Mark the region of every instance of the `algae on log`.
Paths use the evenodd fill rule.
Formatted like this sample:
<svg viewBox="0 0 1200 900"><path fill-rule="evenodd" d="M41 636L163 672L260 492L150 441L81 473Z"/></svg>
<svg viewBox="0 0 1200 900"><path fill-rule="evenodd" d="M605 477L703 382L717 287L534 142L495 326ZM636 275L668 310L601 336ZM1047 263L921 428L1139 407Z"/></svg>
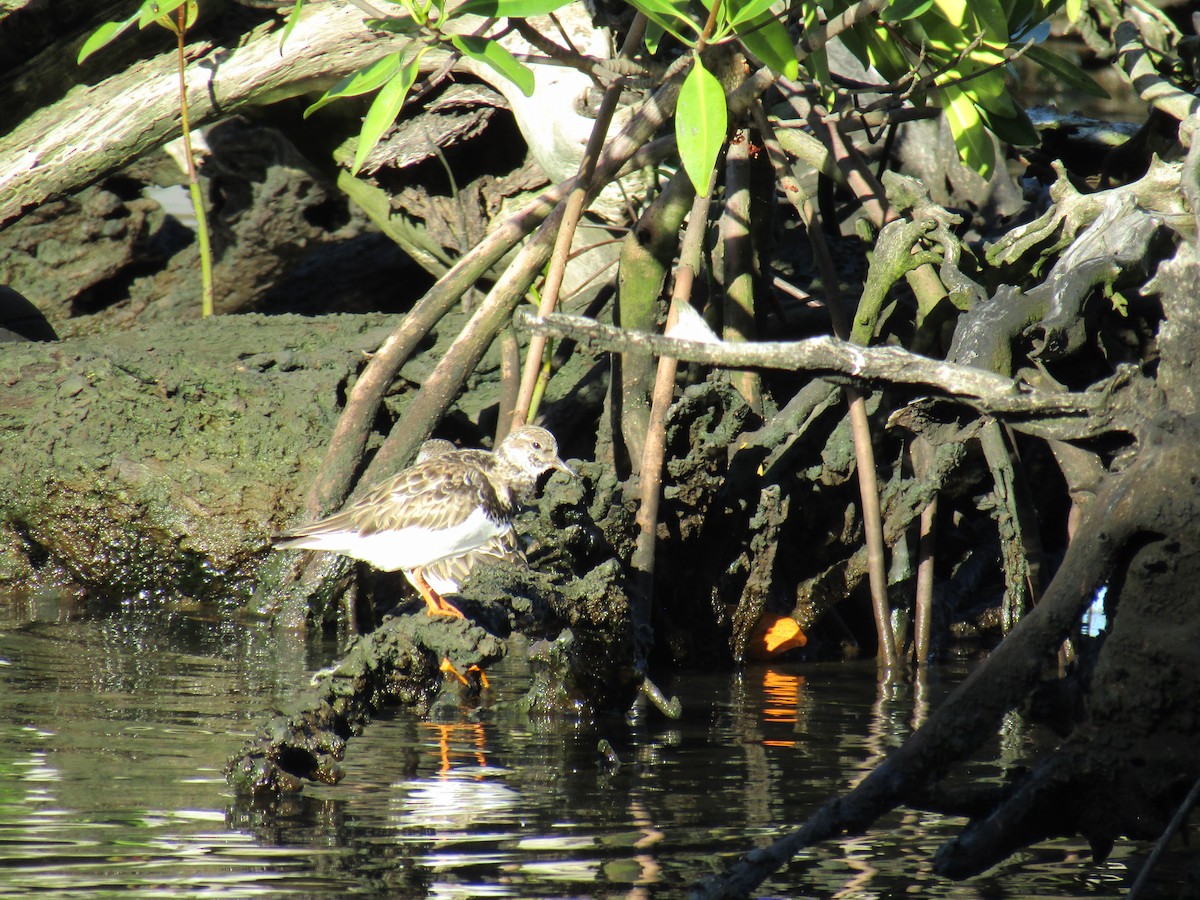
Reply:
<svg viewBox="0 0 1200 900"><path fill-rule="evenodd" d="M622 569L607 535L619 539L630 532L630 518L615 501L621 489L614 476L598 463L582 462L579 479L552 476L539 503L519 516L518 530L527 538L530 568L502 562L473 570L454 602L469 618L456 621L419 612L386 617L377 629L359 638L341 660L317 677L314 690L285 712L268 716L225 768L227 779L238 795L265 800L301 791L305 781L337 782L347 744L384 705L398 705L415 715L425 715L444 680L439 661L446 659L461 673L489 667L513 647L523 647L534 671L530 689L520 703L528 709L576 716L587 710L628 710L644 679L632 665L634 632ZM384 573L368 573L368 579L382 580ZM519 632L521 639L504 643Z"/></svg>
<svg viewBox="0 0 1200 900"><path fill-rule="evenodd" d="M300 791L304 780L337 783L343 776L339 765L347 739L358 734L381 707L398 703L418 715L425 715L441 681L439 660L453 655L453 662L465 669L470 665L486 666L503 656L503 644L494 636L464 620L448 622L419 615L388 619L375 631L359 640L350 652L333 667L317 675L313 691L299 701L296 709L271 716L226 766L226 778L239 794L261 798Z"/></svg>
<svg viewBox="0 0 1200 900"><path fill-rule="evenodd" d="M246 602L257 579L270 580L260 568L270 535L285 526L314 475L346 391L365 358L394 327L395 317L382 315L311 317L247 315L212 319L56 343L9 344L0 358L0 583L16 587L70 581L111 596L126 597L144 593ZM404 373L411 381L426 362L417 356Z"/></svg>

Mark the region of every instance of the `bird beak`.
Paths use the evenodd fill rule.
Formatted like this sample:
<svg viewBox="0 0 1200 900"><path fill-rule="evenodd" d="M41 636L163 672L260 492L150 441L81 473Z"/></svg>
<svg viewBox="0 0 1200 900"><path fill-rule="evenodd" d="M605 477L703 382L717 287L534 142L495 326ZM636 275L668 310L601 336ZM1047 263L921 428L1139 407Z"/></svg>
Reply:
<svg viewBox="0 0 1200 900"><path fill-rule="evenodd" d="M560 459L556 457L554 461L551 464L553 468L565 473L566 474L571 477L578 477L578 473L572 469L564 462Z"/></svg>

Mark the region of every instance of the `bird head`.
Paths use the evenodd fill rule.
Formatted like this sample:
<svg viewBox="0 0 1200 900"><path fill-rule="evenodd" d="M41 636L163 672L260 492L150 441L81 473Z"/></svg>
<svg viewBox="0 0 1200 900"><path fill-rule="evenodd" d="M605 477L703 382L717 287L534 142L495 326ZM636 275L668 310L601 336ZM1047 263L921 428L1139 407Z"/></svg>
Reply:
<svg viewBox="0 0 1200 900"><path fill-rule="evenodd" d="M538 426L525 425L514 430L505 437L496 450L497 455L520 470L536 476L551 469L556 469L573 477L577 474L559 458L557 443L553 435L547 430Z"/></svg>

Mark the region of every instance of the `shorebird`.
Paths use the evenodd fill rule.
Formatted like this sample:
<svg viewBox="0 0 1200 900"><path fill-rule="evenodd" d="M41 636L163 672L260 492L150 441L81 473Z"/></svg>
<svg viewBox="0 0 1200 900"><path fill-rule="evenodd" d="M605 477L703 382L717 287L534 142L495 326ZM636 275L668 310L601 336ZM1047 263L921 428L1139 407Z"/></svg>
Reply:
<svg viewBox="0 0 1200 900"><path fill-rule="evenodd" d="M429 586L440 596L458 592L462 584L476 566L490 564L500 561L508 561L521 565L526 565L526 559L517 534L510 521L506 529L477 548L458 556L444 558L421 569L421 575ZM424 442L419 450L414 465L451 453L457 453L464 461L487 465L488 451L467 449L459 451L451 441L440 439L431 439ZM410 583L420 592L418 579L411 570L405 570L404 574ZM531 497L517 497L519 505L527 504Z"/></svg>
<svg viewBox="0 0 1200 900"><path fill-rule="evenodd" d="M537 426L522 426L505 437L494 451L448 449L444 442L425 447L416 464L370 489L361 499L334 515L284 535L276 544L279 548L325 550L361 560L383 571L403 570L426 604L427 614L462 617L462 613L440 595L457 589L466 572L481 558L520 553L512 521L517 507L531 498L538 476L552 469L575 474L558 456L557 442L548 430Z"/></svg>

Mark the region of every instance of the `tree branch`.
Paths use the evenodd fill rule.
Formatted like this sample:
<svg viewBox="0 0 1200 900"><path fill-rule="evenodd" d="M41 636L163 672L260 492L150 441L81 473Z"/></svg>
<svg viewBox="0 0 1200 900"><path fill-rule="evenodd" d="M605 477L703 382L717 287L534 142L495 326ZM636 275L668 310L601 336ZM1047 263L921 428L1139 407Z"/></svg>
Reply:
<svg viewBox="0 0 1200 900"><path fill-rule="evenodd" d="M978 410L1004 419L1010 426L1027 433L1067 440L1092 438L1111 431L1137 432L1136 405L1124 393L1138 393L1139 380L1122 368L1113 377L1081 393L1060 393L1032 388L1011 379L984 370L927 358L898 347L865 347L827 336L792 342L729 343L696 341L628 331L581 317L562 314L539 317L527 310L518 310L515 319L517 326L536 334L573 338L595 351L620 352L634 350L732 369L768 369L811 372L842 384L862 382L902 385L928 389L958 400Z"/></svg>

